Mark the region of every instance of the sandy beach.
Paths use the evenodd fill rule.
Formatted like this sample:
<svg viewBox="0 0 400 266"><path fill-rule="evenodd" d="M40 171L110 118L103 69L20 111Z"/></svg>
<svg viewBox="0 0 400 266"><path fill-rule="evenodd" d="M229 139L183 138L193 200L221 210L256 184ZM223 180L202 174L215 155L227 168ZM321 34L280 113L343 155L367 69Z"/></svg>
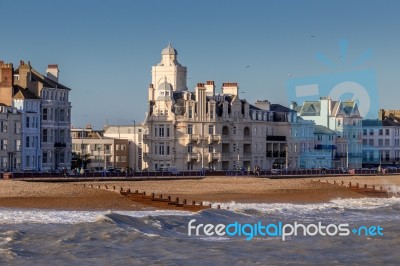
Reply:
<svg viewBox="0 0 400 266"><path fill-rule="evenodd" d="M308 203L327 202L333 199L342 198L360 198L366 196L341 186L319 182L315 180L341 181L380 186L400 186L400 176L391 176L351 176L306 178L276 179L245 177L211 177L200 180L127 181L109 182L89 182L59 183L29 182L5 180L0 180L0 207L61 209L74 210L138 210L149 207L137 202L134 202L115 192L96 188L83 187L83 185L109 185L134 190L144 191L148 194L153 193L166 196L177 197L191 201L222 202L271 203L275 202L304 204Z"/></svg>

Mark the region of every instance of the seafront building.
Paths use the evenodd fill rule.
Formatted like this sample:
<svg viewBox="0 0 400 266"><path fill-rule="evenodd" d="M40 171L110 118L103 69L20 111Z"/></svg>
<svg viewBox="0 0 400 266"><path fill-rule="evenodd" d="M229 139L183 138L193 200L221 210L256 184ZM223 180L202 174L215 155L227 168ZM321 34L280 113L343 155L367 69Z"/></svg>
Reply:
<svg viewBox="0 0 400 266"><path fill-rule="evenodd" d="M128 140L129 162L129 168L135 171L139 171L143 169L143 132L146 130L142 124L138 124L137 125L135 121L131 121L134 123L131 125L106 125L103 130L104 137L112 138L117 139L124 139Z"/></svg>
<svg viewBox="0 0 400 266"><path fill-rule="evenodd" d="M12 64L6 64L0 60L0 77L2 81L0 88L0 102L6 106L15 107L22 116L21 125L21 170L40 171L49 171L60 170L64 168L70 168L71 156L71 140L70 136L71 118L71 105L68 97L70 89L58 82L59 75L59 70L57 65L49 65L45 75L42 75L31 66L30 62L26 63L21 60L18 68L14 69Z"/></svg>
<svg viewBox="0 0 400 266"><path fill-rule="evenodd" d="M178 62L177 51L169 44L161 53L161 62L152 68L152 81L148 90L148 107L146 119L144 123L145 131L143 137L143 152L144 168L151 170L156 170L168 168L175 168L179 170L198 170L202 169L221 170L242 168L249 169L256 167L263 169L277 168L282 169L294 169L302 167L331 167L332 150L315 149L314 123L298 117L296 111L278 104L273 104L266 100L259 100L254 105L240 98L238 83L232 82L222 83L221 91L217 93L215 82L209 81L198 83L193 92L188 90L186 82L187 69Z"/></svg>
<svg viewBox="0 0 400 266"><path fill-rule="evenodd" d="M297 111L302 118L307 120L314 121L316 125L321 125L333 131L336 135L336 144L330 147L335 150L336 150L333 163L333 167L336 168L344 167L354 169L361 168L362 164L362 118L359 112L358 107L356 102L352 100L344 101L335 101L327 97L321 97L321 99L317 101L305 101L301 107L296 102L292 102L291 108Z"/></svg>
<svg viewBox="0 0 400 266"><path fill-rule="evenodd" d="M72 152L74 156L73 161L79 158L82 159L83 165L74 165L74 168L81 168L88 169L90 171L104 171L112 169L115 169L123 171L130 170L129 161L129 141L126 139L122 139L105 137L102 130L93 130L90 125L85 128L71 128L72 144Z"/></svg>
<svg viewBox="0 0 400 266"><path fill-rule="evenodd" d="M366 119L362 121L363 151L363 167L376 167L380 166L384 167L391 166L398 166L400 163L400 110L387 110L381 109L378 115L378 119Z"/></svg>
<svg viewBox="0 0 400 266"><path fill-rule="evenodd" d="M21 113L15 108L1 104L0 105L0 172L20 171L22 167L21 161L22 161L21 154L22 156L21 135Z"/></svg>

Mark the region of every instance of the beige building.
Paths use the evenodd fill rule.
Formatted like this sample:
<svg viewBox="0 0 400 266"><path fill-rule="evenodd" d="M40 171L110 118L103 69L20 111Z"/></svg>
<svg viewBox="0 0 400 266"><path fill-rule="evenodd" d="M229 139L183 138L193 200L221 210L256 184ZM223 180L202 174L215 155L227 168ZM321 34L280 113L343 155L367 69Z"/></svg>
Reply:
<svg viewBox="0 0 400 266"><path fill-rule="evenodd" d="M162 52L161 62L152 69L152 82L149 87L148 102L148 115L144 123L145 131L143 138L143 158L146 165L144 167L150 170L164 169L170 167L179 170L190 170L211 169L220 170L240 168L253 168L258 165L261 169L282 168L299 168L299 159L302 153L314 147L313 122L298 119L295 111L278 104L272 104L267 101L257 101L254 106L239 97L239 87L237 83L223 83L220 93L216 92L215 82L198 83L193 93L187 90L186 81L186 68L181 66L177 59L177 51L169 45Z"/></svg>
<svg viewBox="0 0 400 266"><path fill-rule="evenodd" d="M72 152L77 155L82 157L89 162L88 163L86 168L90 171L101 171L111 169L118 169L124 171L129 169L129 141L126 139L118 139L106 137L103 135L103 131L96 131L89 126L83 129L78 128L74 128L71 130L72 142ZM81 165L76 167L82 167Z"/></svg>
<svg viewBox="0 0 400 266"><path fill-rule="evenodd" d="M104 137L112 138L117 139L122 139L128 140L129 162L129 168L135 171L139 171L143 169L143 150L142 152L143 146L143 133L145 130L144 125L135 123L131 125L106 125L104 128Z"/></svg>

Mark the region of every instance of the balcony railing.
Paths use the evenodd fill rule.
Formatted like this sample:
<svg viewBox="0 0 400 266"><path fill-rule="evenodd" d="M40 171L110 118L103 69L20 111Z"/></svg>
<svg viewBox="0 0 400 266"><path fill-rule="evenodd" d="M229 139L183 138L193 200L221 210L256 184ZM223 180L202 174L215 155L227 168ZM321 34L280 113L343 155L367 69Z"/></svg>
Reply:
<svg viewBox="0 0 400 266"><path fill-rule="evenodd" d="M286 136L267 136L266 139L268 141L275 141L282 142L286 142Z"/></svg>
<svg viewBox="0 0 400 266"><path fill-rule="evenodd" d="M199 153L191 152L193 153L188 153L188 161L194 161L192 160L199 161L200 159L200 155Z"/></svg>
<svg viewBox="0 0 400 266"><path fill-rule="evenodd" d="M150 134L143 134L143 141L147 141L150 140Z"/></svg>
<svg viewBox="0 0 400 266"><path fill-rule="evenodd" d="M208 143L211 144L214 142L215 142L219 143L221 140L221 136L219 135L209 135L208 139Z"/></svg>
<svg viewBox="0 0 400 266"><path fill-rule="evenodd" d="M267 151L266 156L267 157L272 157L279 158L286 157L286 152L284 151L280 151L282 152L277 151L271 152L273 151Z"/></svg>
<svg viewBox="0 0 400 266"><path fill-rule="evenodd" d="M64 142L55 142L54 145L55 148L65 148L66 147L66 143Z"/></svg>
<svg viewBox="0 0 400 266"><path fill-rule="evenodd" d="M197 134L187 134L187 138L189 143L195 142L199 142L200 140L200 136Z"/></svg>
<svg viewBox="0 0 400 266"><path fill-rule="evenodd" d="M221 161L221 153L210 153L208 156L208 160L209 162L214 161Z"/></svg>

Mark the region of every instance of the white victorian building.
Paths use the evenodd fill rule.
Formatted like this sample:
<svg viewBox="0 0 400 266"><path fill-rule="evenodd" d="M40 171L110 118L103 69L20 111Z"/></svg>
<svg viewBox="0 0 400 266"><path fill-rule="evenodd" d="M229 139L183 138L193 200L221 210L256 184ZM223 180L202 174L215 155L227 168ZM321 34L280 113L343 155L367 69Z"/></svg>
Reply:
<svg viewBox="0 0 400 266"><path fill-rule="evenodd" d="M161 62L152 68L152 81L148 90L148 107L146 119L144 123L143 146L143 168L151 170L163 169L171 167L181 170L195 170L206 169L223 170L239 168L252 169L258 165L261 169L282 168L292 169L301 167L299 159L307 153L314 159L316 153L311 153L314 148L314 123L297 117L296 111L278 104L272 104L266 100L258 101L253 105L239 97L239 85L234 82L223 83L220 92L216 92L216 87L214 81L207 81L203 83L198 83L193 92L189 91L186 84L187 69L178 62L177 51L169 44L161 53Z"/></svg>

